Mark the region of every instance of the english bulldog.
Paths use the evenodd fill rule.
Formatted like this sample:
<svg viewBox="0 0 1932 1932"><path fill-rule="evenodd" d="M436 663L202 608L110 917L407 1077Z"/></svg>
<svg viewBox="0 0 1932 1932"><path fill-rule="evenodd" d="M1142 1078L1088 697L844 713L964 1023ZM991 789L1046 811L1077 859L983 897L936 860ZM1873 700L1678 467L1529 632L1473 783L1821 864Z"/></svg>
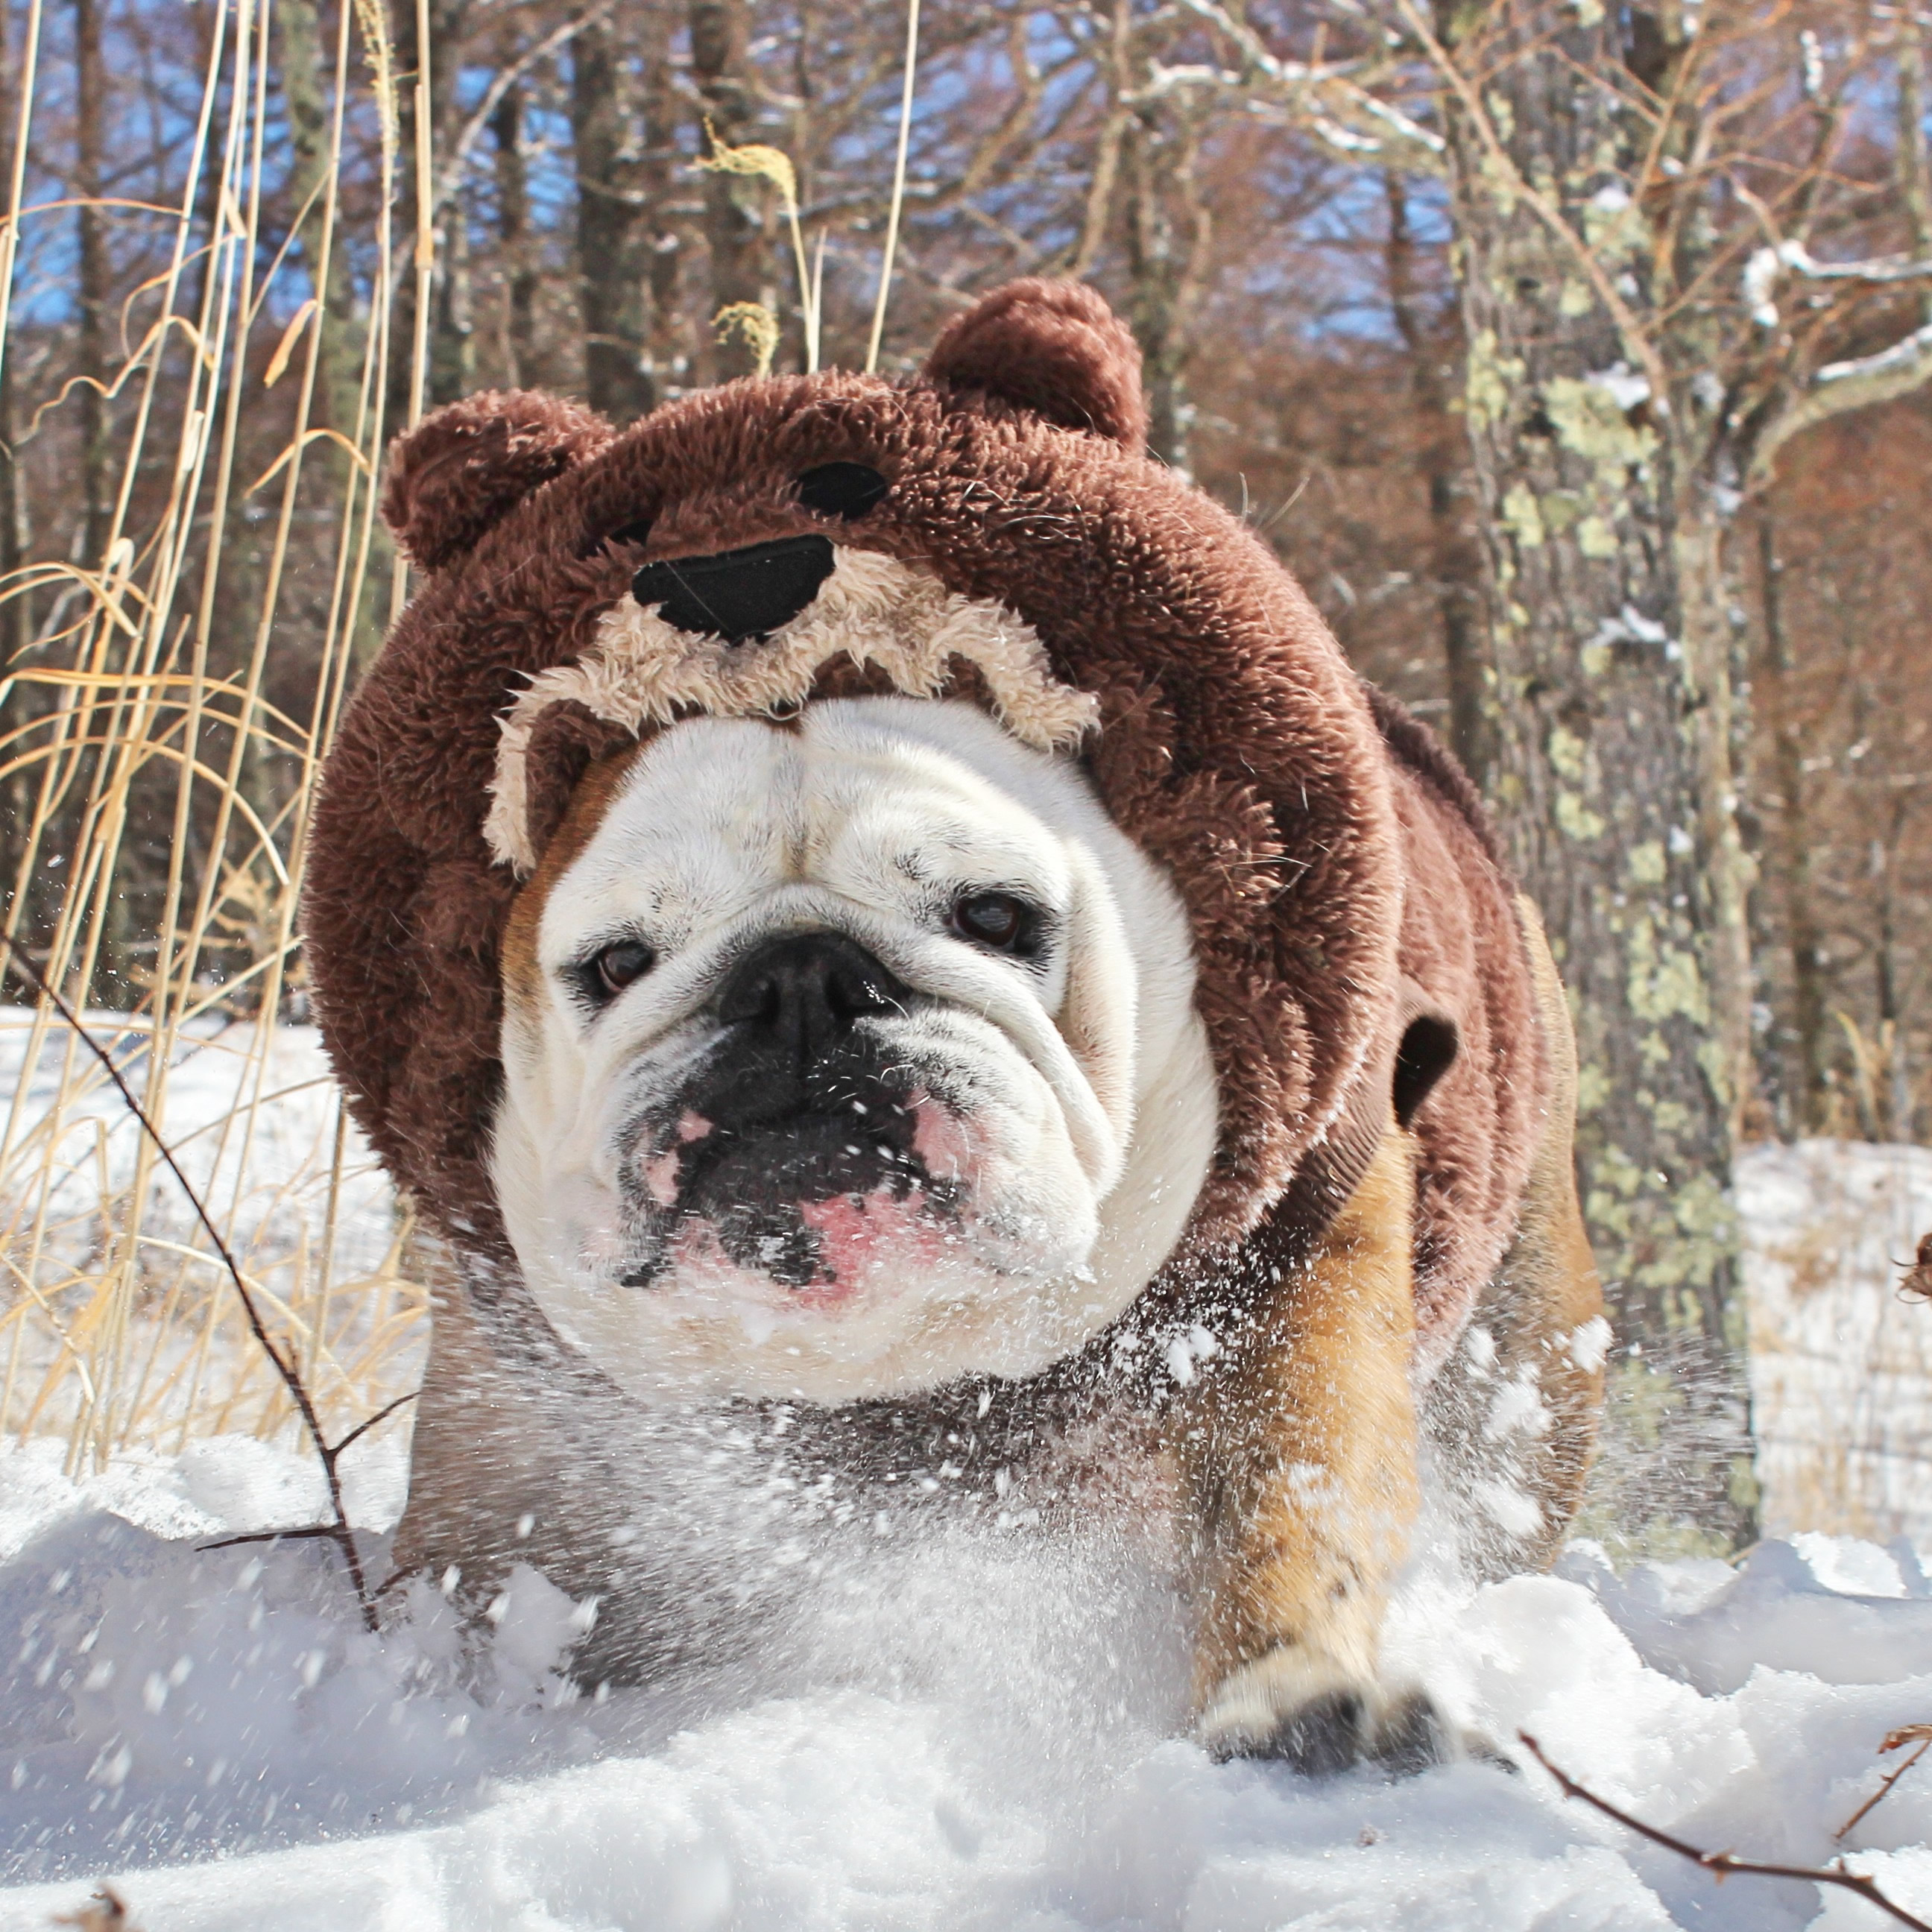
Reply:
<svg viewBox="0 0 1932 1932"><path fill-rule="evenodd" d="M1429 1696L1385 1672L1381 1628L1417 1522L1425 1460L1449 1472L1479 1568L1538 1562L1561 1543L1590 1460L1606 1332L1570 1166L1576 1075L1562 988L1466 778L1424 730L1353 675L1292 580L1234 520L1145 456L1131 339L1088 291L1033 283L998 293L952 326L918 378L774 378L686 400L622 433L553 398L486 395L432 416L396 452L386 513L425 578L350 712L323 784L306 909L320 1018L360 1120L421 1208L440 1274L398 1564L486 1610L519 1562L598 1606L579 1670L631 1681L774 1643L850 1548L944 1516L1028 1536L1102 1516L1125 1524L1172 1568L1192 1634L1192 1722L1206 1746L1330 1771L1366 1757L1412 1768L1460 1748Z"/></svg>

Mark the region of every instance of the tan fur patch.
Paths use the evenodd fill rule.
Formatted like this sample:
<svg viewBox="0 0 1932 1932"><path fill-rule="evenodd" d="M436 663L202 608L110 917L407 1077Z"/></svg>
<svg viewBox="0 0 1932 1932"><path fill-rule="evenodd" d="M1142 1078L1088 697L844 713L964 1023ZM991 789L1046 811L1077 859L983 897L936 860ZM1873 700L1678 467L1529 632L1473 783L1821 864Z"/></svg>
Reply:
<svg viewBox="0 0 1932 1932"><path fill-rule="evenodd" d="M503 717L484 835L493 856L524 876L537 862L530 835L527 764L536 722L550 705L574 700L596 717L638 733L692 710L718 717L767 716L806 701L822 667L839 658L884 670L897 689L914 697L934 698L945 690L956 660L976 669L1000 722L1024 743L1045 751L1071 746L1098 720L1098 700L1054 679L1037 632L1003 604L952 593L929 572L872 551L838 546L832 572L809 607L760 644L732 646L721 637L684 632L627 597L599 620L592 648L578 662L538 673Z"/></svg>
<svg viewBox="0 0 1932 1932"><path fill-rule="evenodd" d="M503 982L510 1011L536 1001L542 990L538 940L543 910L554 886L592 840L608 807L642 748L634 745L590 766L574 790L563 819L548 843L536 868L518 891L506 924L502 950Z"/></svg>
<svg viewBox="0 0 1932 1932"><path fill-rule="evenodd" d="M1418 1508L1417 1424L1409 1378L1415 1330L1412 1267L1415 1141L1392 1125L1367 1172L1308 1260L1286 1277L1252 1323L1253 1343L1227 1375L1202 1378L1199 1400L1188 1406L1179 1451L1198 1524L1201 1618L1196 1641L1196 1700L1210 1733L1259 1736L1306 1697L1345 1686L1371 1690L1389 1581L1403 1559Z"/></svg>

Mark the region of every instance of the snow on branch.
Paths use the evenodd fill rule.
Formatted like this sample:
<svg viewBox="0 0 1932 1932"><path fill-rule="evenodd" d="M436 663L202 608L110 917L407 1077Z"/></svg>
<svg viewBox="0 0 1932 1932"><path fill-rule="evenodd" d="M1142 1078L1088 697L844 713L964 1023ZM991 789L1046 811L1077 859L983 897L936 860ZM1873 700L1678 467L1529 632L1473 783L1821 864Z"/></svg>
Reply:
<svg viewBox="0 0 1932 1932"><path fill-rule="evenodd" d="M1903 372L1911 374L1914 382L1924 380L1926 358L1932 349L1932 324L1927 324L1886 350L1867 356L1822 365L1816 372L1814 380L1820 385L1887 376Z"/></svg>
<svg viewBox="0 0 1932 1932"><path fill-rule="evenodd" d="M1343 154L1356 156L1384 152L1391 140L1421 150L1432 164L1440 164L1447 152L1444 139L1371 91L1370 83L1383 70L1380 63L1361 56L1324 63L1289 61L1274 53L1256 32L1216 0L1179 0L1180 5L1213 28L1238 52L1242 64L1238 72L1201 65L1160 69L1156 84L1164 92L1180 86L1210 85L1228 89L1252 91L1258 82L1268 91L1300 103L1318 98L1324 110L1309 117L1313 131Z"/></svg>
<svg viewBox="0 0 1932 1932"><path fill-rule="evenodd" d="M1932 260L1916 260L1895 256L1842 262L1817 261L1801 242L1786 241L1776 251L1784 266L1809 279L1823 280L1858 280L1876 284L1894 283L1932 278Z"/></svg>
<svg viewBox="0 0 1932 1932"><path fill-rule="evenodd" d="M1863 357L1825 364L1815 372L1810 387L1768 424L1752 454L1751 468L1755 477L1768 476L1775 454L1794 436L1836 416L1898 398L1916 390L1932 379L1932 323L1927 323L1884 350Z"/></svg>
<svg viewBox="0 0 1932 1932"><path fill-rule="evenodd" d="M1786 272L1816 282L1858 283L1879 286L1932 279L1932 259L1915 260L1898 255L1842 262L1821 262L1801 242L1794 239L1762 247L1753 252L1743 269L1740 282L1743 298L1754 320L1763 328L1776 328L1780 317L1772 296L1778 284ZM1834 365L1849 369L1854 364Z"/></svg>

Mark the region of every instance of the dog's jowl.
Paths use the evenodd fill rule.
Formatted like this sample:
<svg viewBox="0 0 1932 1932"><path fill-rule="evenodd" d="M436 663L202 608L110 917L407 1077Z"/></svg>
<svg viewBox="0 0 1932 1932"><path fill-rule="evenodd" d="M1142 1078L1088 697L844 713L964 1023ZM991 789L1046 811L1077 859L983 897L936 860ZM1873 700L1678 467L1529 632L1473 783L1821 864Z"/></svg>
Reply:
<svg viewBox="0 0 1932 1932"><path fill-rule="evenodd" d="M584 1669L636 1678L757 1641L760 1612L812 1585L796 1553L910 1508L1054 1527L1111 1510L1168 1552L1192 1619L1194 1721L1208 1746L1333 1769L1366 1755L1413 1767L1459 1748L1422 1687L1388 1682L1378 1642L1390 1586L1410 1554L1424 1459L1471 1496L1463 1553L1484 1568L1542 1561L1562 1537L1592 1453L1604 1331L1570 1168L1574 1076L1562 988L1466 778L1427 732L1355 678L1294 581L1239 523L1148 458L1132 338L1088 291L1025 282L989 296L951 326L917 377L770 377L673 403L624 433L556 398L491 394L439 412L398 443L384 509L421 574L416 592L350 710L325 779L306 912L319 1014L358 1119L435 1238L436 1308L399 1556L482 1604L518 1561L599 1604Z"/></svg>

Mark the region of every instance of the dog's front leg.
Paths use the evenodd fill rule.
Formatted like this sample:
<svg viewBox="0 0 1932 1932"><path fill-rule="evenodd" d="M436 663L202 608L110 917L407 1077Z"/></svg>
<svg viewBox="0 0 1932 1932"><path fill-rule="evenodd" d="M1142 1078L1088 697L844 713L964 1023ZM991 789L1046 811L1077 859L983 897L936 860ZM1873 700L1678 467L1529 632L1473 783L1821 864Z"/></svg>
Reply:
<svg viewBox="0 0 1932 1932"><path fill-rule="evenodd" d="M1389 1698L1378 1680L1378 1642L1390 1579L1403 1560L1418 1505L1417 1423L1410 1379L1414 1329L1412 1268L1414 1147L1392 1122L1376 1157L1312 1256L1269 1288L1240 1336L1187 1391L1179 1450L1192 1511L1198 1616L1195 1690L1201 1736L1216 1754L1282 1756L1309 1770L1336 1770L1366 1755L1398 1763L1427 1762L1441 1754L1440 1728L1425 1700Z"/></svg>

